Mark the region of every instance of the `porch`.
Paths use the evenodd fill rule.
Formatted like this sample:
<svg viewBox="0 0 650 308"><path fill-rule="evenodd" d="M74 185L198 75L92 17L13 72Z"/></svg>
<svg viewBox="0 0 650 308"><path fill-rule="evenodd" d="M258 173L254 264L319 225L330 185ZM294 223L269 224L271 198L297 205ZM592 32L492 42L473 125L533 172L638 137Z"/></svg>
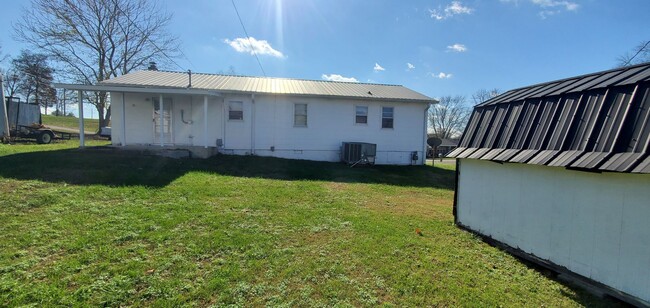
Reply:
<svg viewBox="0 0 650 308"><path fill-rule="evenodd" d="M112 128L111 138L113 147L136 150L146 150L151 151L155 148L159 148L159 153L170 153L177 150L184 151L194 157L208 157L217 153L217 148L223 145L224 106L222 94L214 91L194 89L177 89L103 86L58 84L57 87L76 90L79 114L79 128L84 126L84 114L82 106L85 91L99 91L109 93L109 98L112 114L111 124ZM80 129L79 148L85 147L85 133Z"/></svg>

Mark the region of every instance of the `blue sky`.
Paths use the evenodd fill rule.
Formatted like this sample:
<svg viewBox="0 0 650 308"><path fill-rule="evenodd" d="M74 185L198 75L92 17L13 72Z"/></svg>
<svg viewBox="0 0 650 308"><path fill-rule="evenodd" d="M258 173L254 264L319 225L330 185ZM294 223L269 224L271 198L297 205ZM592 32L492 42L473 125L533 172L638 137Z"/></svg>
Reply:
<svg viewBox="0 0 650 308"><path fill-rule="evenodd" d="M296 0L234 0L268 76L310 79L343 79L378 83L401 84L432 97L448 95L470 95L480 88L498 88L503 91L522 86L611 68L616 65L616 58L650 37L650 0L567 0L414 1ZM167 0L159 3L174 15L169 31L181 38L184 57L176 60L179 65L168 69L213 73L226 72L231 65L239 75L262 75L230 0L185 1ZM11 25L20 15L20 5L28 5L27 1L8 1L3 4L3 16L0 22L0 44L4 53L15 55L24 47L12 39Z"/></svg>

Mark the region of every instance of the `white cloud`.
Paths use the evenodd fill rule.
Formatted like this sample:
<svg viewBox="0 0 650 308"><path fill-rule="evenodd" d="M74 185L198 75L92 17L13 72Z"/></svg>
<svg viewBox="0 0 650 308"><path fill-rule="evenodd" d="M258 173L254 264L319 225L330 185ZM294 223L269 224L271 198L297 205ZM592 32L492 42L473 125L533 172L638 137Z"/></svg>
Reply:
<svg viewBox="0 0 650 308"><path fill-rule="evenodd" d="M545 19L550 16L560 13L564 11L576 11L581 7L578 3L570 1L564 0L528 0L531 4L538 6L541 10L538 15L543 19ZM499 0L503 3L513 3L518 6L520 0Z"/></svg>
<svg viewBox="0 0 650 308"><path fill-rule="evenodd" d="M453 1L443 9L440 8L431 10L429 8L430 17L438 20L442 20L455 16L453 15L467 14L471 14L475 10L467 6L463 6L460 1Z"/></svg>
<svg viewBox="0 0 650 308"><path fill-rule="evenodd" d="M448 79L452 77L452 74L448 73L441 72L437 74L433 73L431 73L431 76L435 78L444 79Z"/></svg>
<svg viewBox="0 0 650 308"><path fill-rule="evenodd" d="M375 63L375 65L373 69L375 72L384 71L385 71L385 69L377 63Z"/></svg>
<svg viewBox="0 0 650 308"><path fill-rule="evenodd" d="M576 10L580 7L577 3L569 1L546 0L531 0L532 3L537 5L543 8L563 8L568 11L574 11Z"/></svg>
<svg viewBox="0 0 650 308"><path fill-rule="evenodd" d="M331 75L322 74L322 79L329 81L349 82L358 82L358 80L356 78L352 77L345 77L341 75L337 74L329 74Z"/></svg>
<svg viewBox="0 0 650 308"><path fill-rule="evenodd" d="M453 52L463 52L467 51L467 49L465 45L456 43L457 44L455 44L448 46L447 45L447 50Z"/></svg>
<svg viewBox="0 0 650 308"><path fill-rule="evenodd" d="M416 68L415 67L414 65L410 63L406 63L407 67L407 71L410 71Z"/></svg>
<svg viewBox="0 0 650 308"><path fill-rule="evenodd" d="M283 58L285 57L282 52L276 50L265 40L258 40L250 36L250 39L244 38L237 38L233 40L225 39L224 38L224 42L229 45L238 52L243 53L255 54L262 55L267 55L272 56L278 58Z"/></svg>

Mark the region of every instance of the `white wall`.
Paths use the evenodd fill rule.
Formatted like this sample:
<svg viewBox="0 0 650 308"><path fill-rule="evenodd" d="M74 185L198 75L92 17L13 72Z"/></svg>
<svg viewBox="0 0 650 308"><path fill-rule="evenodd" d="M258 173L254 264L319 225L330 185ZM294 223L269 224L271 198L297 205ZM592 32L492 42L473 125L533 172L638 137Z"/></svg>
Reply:
<svg viewBox="0 0 650 308"><path fill-rule="evenodd" d="M286 158L331 161L339 161L341 143L345 141L352 142L365 142L377 144L377 164L411 164L411 152L418 151L418 164L423 164L424 160L423 148L426 140L425 129L425 103L392 103L316 98L309 98L266 95L258 95L254 98L250 95L227 95L223 97L210 97L208 113L208 137L210 146L216 146L216 139L222 139L225 145L221 152L244 155L251 154ZM203 146L203 96L195 96L190 100L190 96L174 95L164 95L173 99L173 121L174 143L178 145ZM153 107L151 99L154 95L126 93L126 144L153 145L153 132L152 123ZM121 144L121 93L112 93L112 136L114 145ZM294 127L294 103L308 103L308 127ZM244 120L227 120L229 101L243 101ZM394 107L394 129L381 129L381 106ZM363 125L355 124L355 107L358 105L368 106L368 124ZM185 110L185 120L188 121L188 113L192 114L192 124L186 124L181 121L180 109Z"/></svg>
<svg viewBox="0 0 650 308"><path fill-rule="evenodd" d="M581 172L552 167L522 164L500 164L488 161L460 159L457 213L459 223L473 230L531 254L567 268L572 271L647 301L650 301L650 216L650 174L594 173Z"/></svg>
<svg viewBox="0 0 650 308"><path fill-rule="evenodd" d="M204 135L203 96L173 95L163 95L163 105L172 104L172 132L174 144L188 146L204 146ZM159 95L132 93L126 93L125 97L126 117L126 145L154 145L153 130L153 97L159 98ZM216 146L216 140L223 137L222 116L222 98L209 97L208 106L208 145L212 147ZM112 121L112 142L116 145L122 145L122 94L113 92L111 96ZM182 109L184 118L180 116Z"/></svg>

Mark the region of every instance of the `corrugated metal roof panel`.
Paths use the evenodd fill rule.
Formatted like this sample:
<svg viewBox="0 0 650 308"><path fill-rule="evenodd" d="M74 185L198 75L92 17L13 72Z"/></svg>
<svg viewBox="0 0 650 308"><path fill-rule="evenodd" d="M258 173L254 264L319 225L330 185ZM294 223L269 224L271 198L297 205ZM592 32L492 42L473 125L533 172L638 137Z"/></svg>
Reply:
<svg viewBox="0 0 650 308"><path fill-rule="evenodd" d="M603 85L599 85L601 86L622 85L627 85L631 84L627 80L633 79L634 75L639 74L637 73L641 72L647 68L643 67L632 67L626 70L625 70L611 79L607 81L607 83Z"/></svg>
<svg viewBox="0 0 650 308"><path fill-rule="evenodd" d="M466 158L468 157L473 153L479 149L477 148L469 148L467 149L461 153L456 155L455 157L458 158Z"/></svg>
<svg viewBox="0 0 650 308"><path fill-rule="evenodd" d="M495 158L496 157L506 149L499 148L497 149L492 149L480 158L482 160L494 160Z"/></svg>
<svg viewBox="0 0 650 308"><path fill-rule="evenodd" d="M541 151L526 163L530 164L545 165L552 161L559 153L562 153L558 150L543 150L545 151Z"/></svg>
<svg viewBox="0 0 650 308"><path fill-rule="evenodd" d="M548 166L561 167L566 167L570 165L573 161L577 160L580 156L584 154L584 151L580 151L575 150L571 151L566 151L562 152L555 158L550 162L547 164Z"/></svg>
<svg viewBox="0 0 650 308"><path fill-rule="evenodd" d="M631 171L633 167L637 165L637 164L644 155L645 154L639 153L631 153L628 152L624 153L618 153L614 155L602 165L599 169L600 170L618 172L627 172Z"/></svg>
<svg viewBox="0 0 650 308"><path fill-rule="evenodd" d="M520 115L521 119L516 130L516 134L515 134L511 144L509 148L522 149L526 148L527 144L530 139L530 135L534 130L537 126L538 111L541 104L541 100L533 100L531 101L526 101L524 104L524 108Z"/></svg>
<svg viewBox="0 0 650 308"><path fill-rule="evenodd" d="M518 103L509 104L510 110L507 118L504 120L503 125L505 125L502 132L499 137L495 147L500 148L508 148L511 144L516 131L519 126L520 116L521 112L523 109L523 102L516 102Z"/></svg>
<svg viewBox="0 0 650 308"><path fill-rule="evenodd" d="M634 168L632 172L635 173L650 173L650 156L648 156L636 167Z"/></svg>
<svg viewBox="0 0 650 308"><path fill-rule="evenodd" d="M573 92L586 91L584 90L596 89L602 86L601 85L601 84L606 85L610 79L621 73L621 71L609 71L611 72L604 73L596 78L578 87L571 90Z"/></svg>
<svg viewBox="0 0 650 308"><path fill-rule="evenodd" d="M479 149L474 152L469 156L466 158L475 159L479 159L492 149L486 148L482 148L480 149Z"/></svg>
<svg viewBox="0 0 650 308"><path fill-rule="evenodd" d="M518 154L521 150L519 149L505 149L500 153L493 159L494 161L505 162L509 161L512 158Z"/></svg>
<svg viewBox="0 0 650 308"><path fill-rule="evenodd" d="M577 160L570 164L569 167L575 168L588 169L596 169L603 163L610 158L613 154L609 152L588 152L583 155Z"/></svg>
<svg viewBox="0 0 650 308"><path fill-rule="evenodd" d="M650 67L646 67L645 69L637 74L630 77L615 84L614 86L616 86L628 84L633 84L640 81L647 80L649 80L646 78L650 78Z"/></svg>
<svg viewBox="0 0 650 308"><path fill-rule="evenodd" d="M485 109L480 109L473 112L466 127L465 132L461 138L459 145L460 147L467 148L471 143L477 133L477 128L482 117Z"/></svg>
<svg viewBox="0 0 650 308"><path fill-rule="evenodd" d="M506 120L510 105L504 104L502 105L496 105L495 109L493 121L487 131L487 134L484 141L481 146L488 148L493 148L497 145L498 139L503 132L507 126L502 123Z"/></svg>
<svg viewBox="0 0 650 308"><path fill-rule="evenodd" d="M547 149L560 150L567 139L571 126L576 120L576 115L580 102L581 95L569 95L562 98L563 103L561 107L562 109L557 120L555 127L550 133L551 133L550 139L548 140Z"/></svg>
<svg viewBox="0 0 650 308"><path fill-rule="evenodd" d="M233 92L269 94L303 95L326 96L369 99L403 101L424 102L428 103L436 101L431 98L399 85L388 85L344 82L258 77L238 76L192 73L192 89L212 90L229 93ZM140 87L159 87L185 89L189 83L189 75L184 72L150 71L138 71L101 82L97 85Z"/></svg>
<svg viewBox="0 0 650 308"><path fill-rule="evenodd" d="M534 156L541 151L539 150L524 150L520 152L515 156L513 157L507 162L522 163L526 163Z"/></svg>
<svg viewBox="0 0 650 308"><path fill-rule="evenodd" d="M452 151L445 156L451 158L456 158L459 154L466 150L466 148L462 147L457 147Z"/></svg>

